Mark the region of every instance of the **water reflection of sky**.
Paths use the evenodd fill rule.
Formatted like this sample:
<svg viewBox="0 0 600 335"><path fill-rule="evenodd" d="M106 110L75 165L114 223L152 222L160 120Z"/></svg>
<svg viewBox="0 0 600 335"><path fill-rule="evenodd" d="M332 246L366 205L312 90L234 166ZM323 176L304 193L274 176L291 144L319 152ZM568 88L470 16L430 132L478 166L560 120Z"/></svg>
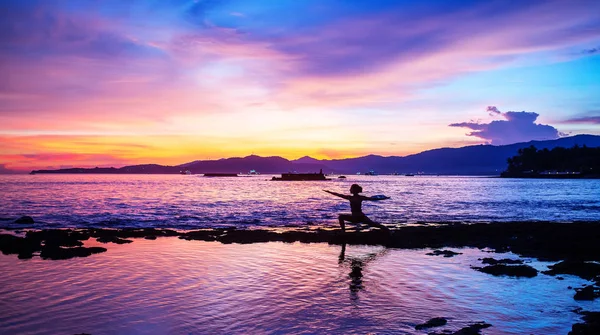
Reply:
<svg viewBox="0 0 600 335"><path fill-rule="evenodd" d="M424 221L487 221L544 220L555 221L600 220L600 199L597 195L600 180L538 180L458 177L350 176L345 180L335 180L323 182L272 182L268 176L229 178L205 178L198 176L158 175L36 175L32 176L0 176L0 219L14 218L23 215L30 215L43 225L54 226L98 226L102 227L133 226L173 227L187 229L236 225L242 227L271 226L305 226L309 223L335 227L338 213L349 211L349 203L325 193L321 189L347 193L351 183L361 183L367 195L384 194L391 196L391 200L365 203L363 211L375 220L389 224ZM10 220L0 220L0 225L7 225Z"/></svg>
<svg viewBox="0 0 600 335"><path fill-rule="evenodd" d="M306 244L263 243L244 245L180 240L176 238L160 238L155 241L139 239L128 245L110 245L108 252L90 257L60 261L43 261L37 258L24 262L13 256L0 256L0 268L7 269L0 280L0 305L5 312L0 316L0 333L46 334L87 332L95 334L210 333L258 334L267 333L417 333L413 327L434 317L448 317L447 329L458 329L472 322L485 321L493 325L485 334L528 333L543 334L566 333L579 317L571 311L578 306L590 310L600 308L599 302L576 302L568 286L579 287L586 281L566 275L563 281L544 275L529 279L495 277L472 270L469 266L482 264L477 259L491 255L477 249L462 249L463 254L450 258L425 255L429 250L402 250L379 247ZM532 261L530 265L543 270L546 264ZM509 254L492 254L495 258L516 256Z"/></svg>

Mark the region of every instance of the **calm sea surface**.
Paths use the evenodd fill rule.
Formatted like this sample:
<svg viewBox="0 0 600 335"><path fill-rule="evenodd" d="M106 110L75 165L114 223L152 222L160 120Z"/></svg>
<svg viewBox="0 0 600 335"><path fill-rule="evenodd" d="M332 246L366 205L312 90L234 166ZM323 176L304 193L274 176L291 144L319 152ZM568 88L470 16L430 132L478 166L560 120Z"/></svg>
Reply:
<svg viewBox="0 0 600 335"><path fill-rule="evenodd" d="M417 222L462 221L476 222L481 221L547 220L552 221L600 220L600 180L540 180L463 177L348 176L348 179L316 182L292 182L270 181L271 175L230 178L210 178L193 175L22 175L18 176L0 176L0 227L12 226L11 222L22 214L34 217L38 227L165 227L185 229L228 226L251 227L305 226L310 225L335 226L338 212L349 212L349 203L326 193L321 189L327 189L346 194L352 182L362 185L366 195L385 194L393 198L385 201L364 203L363 211L375 220L391 226Z"/></svg>
<svg viewBox="0 0 600 335"><path fill-rule="evenodd" d="M481 266L480 257L515 258L514 254L492 254L476 249L452 249L464 253L452 258L424 255L431 250L403 250L361 246L347 246L343 253L340 245L265 243L244 245L181 240L176 238L160 238L154 241L135 239L133 243L124 245L109 245L107 252L89 257L58 261L44 261L37 257L30 260L18 260L15 255L0 255L0 334L7 334L246 334L426 334L433 331L456 330L479 320L492 324L483 334L567 334L573 324L581 320L573 309L598 310L600 301L574 301L571 286L580 287L587 281L568 275L562 280L542 274L530 279L496 277L473 270L470 266ZM447 326L417 332L414 327L434 317L448 318ZM525 263L544 271L548 264L525 258Z"/></svg>

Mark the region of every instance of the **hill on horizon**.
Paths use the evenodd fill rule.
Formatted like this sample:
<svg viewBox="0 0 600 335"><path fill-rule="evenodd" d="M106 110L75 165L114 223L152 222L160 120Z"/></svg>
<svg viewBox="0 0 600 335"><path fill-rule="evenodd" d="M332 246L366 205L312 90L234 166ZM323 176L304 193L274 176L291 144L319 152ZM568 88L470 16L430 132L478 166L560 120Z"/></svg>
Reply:
<svg viewBox="0 0 600 335"><path fill-rule="evenodd" d="M103 168L87 169L79 168L56 170L37 170L32 173L107 173L154 174L165 173L169 174L178 173L183 170L188 170L195 174L220 172L221 173L246 173L251 170L255 170L263 174L275 174L289 172L317 172L322 169L325 173L344 174L364 173L373 170L380 174L402 173L448 174L455 175L498 175L506 169L508 158L516 155L520 148L528 147L532 145L539 149L559 147L572 147L576 145L594 147L600 147L600 136L594 135L578 135L554 140L538 141L532 141L499 146L481 144L457 148L441 148L424 151L420 153L404 156L388 156L370 155L353 158L320 160L307 156L294 160L289 160L278 156L262 157L254 155L213 160L200 160L173 166L166 166L155 164L136 165L119 168Z"/></svg>

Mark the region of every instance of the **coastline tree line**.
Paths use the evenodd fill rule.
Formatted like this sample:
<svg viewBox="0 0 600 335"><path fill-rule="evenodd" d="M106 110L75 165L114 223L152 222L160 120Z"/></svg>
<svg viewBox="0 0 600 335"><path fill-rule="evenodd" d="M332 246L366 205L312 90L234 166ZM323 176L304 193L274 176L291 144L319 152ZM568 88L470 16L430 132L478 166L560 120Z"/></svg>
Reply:
<svg viewBox="0 0 600 335"><path fill-rule="evenodd" d="M556 147L551 150L546 149L538 150L534 145L518 150L518 155L508 158L507 161L508 165L507 170L502 173L502 177L525 177L538 178L542 177L555 178L561 178L600 177L600 147L575 146L571 148Z"/></svg>

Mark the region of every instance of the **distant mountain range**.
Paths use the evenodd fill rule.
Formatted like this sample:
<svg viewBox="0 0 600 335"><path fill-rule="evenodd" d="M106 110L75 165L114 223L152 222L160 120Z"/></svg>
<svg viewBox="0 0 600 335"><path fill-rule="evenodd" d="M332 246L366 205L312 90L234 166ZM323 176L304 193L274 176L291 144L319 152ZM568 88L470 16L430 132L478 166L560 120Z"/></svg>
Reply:
<svg viewBox="0 0 600 335"><path fill-rule="evenodd" d="M572 147L576 145L592 147L600 147L600 136L592 135L577 135L554 140L540 141L533 141L500 146L486 145L476 145L457 148L440 148L402 157L396 156L386 157L375 155L354 158L327 160L320 160L309 157L305 157L295 160L289 160L279 157L262 157L253 155L241 158L231 158L215 160L201 160L187 163L176 166L166 166L154 164L126 166L121 168L78 168L54 170L34 170L32 174L43 173L79 173L130 174L175 174L187 170L194 174L209 173L248 173L251 169L264 174L276 174L295 171L300 172L316 172L322 169L326 173L347 174L364 173L372 170L379 174L404 173L414 173L456 175L498 175L507 168L507 158L515 156L520 148L528 147L532 145L539 149L559 147Z"/></svg>

